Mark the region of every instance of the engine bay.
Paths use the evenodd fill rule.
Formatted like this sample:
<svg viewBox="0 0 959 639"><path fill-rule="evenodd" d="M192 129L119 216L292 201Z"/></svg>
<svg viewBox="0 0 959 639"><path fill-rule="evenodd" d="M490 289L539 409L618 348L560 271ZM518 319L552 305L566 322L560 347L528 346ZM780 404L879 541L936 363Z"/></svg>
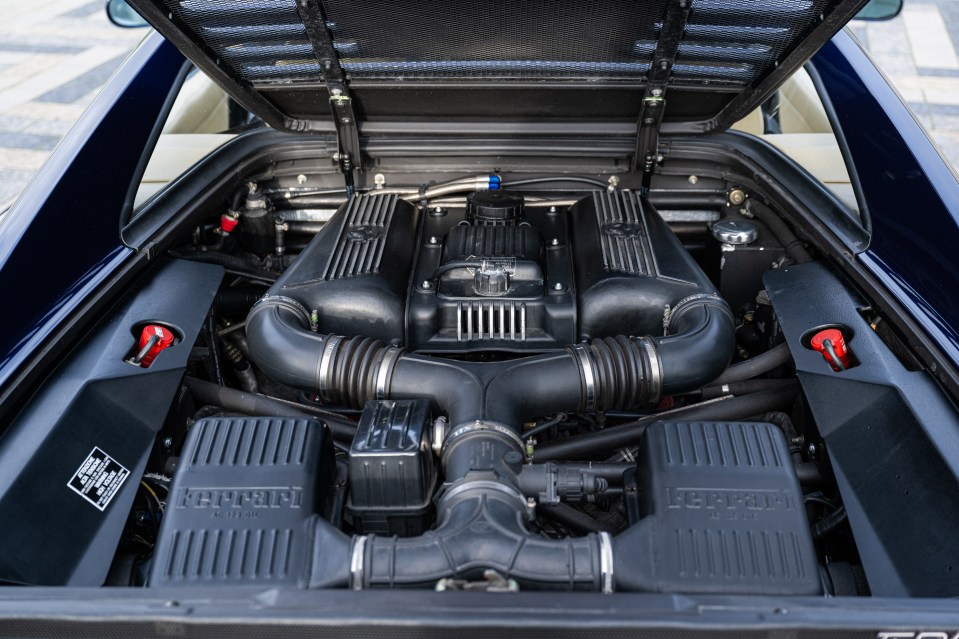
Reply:
<svg viewBox="0 0 959 639"><path fill-rule="evenodd" d="M211 236L179 254L212 262L237 245L253 268L282 271L238 321L220 311L208 349L221 351L212 376L188 379L186 386L206 408L195 416L164 490L168 496L146 582L151 585L272 584L359 588L534 589L808 595L833 587L821 573L813 536L843 526L842 504L822 492L823 472L811 459L789 411L798 396L773 314L763 307L761 271L790 263L780 240L746 207L727 219L701 212L672 213L692 252L645 195L602 182L573 198L541 198L490 175L464 178L419 190L420 200L384 186L352 197L322 224L284 219L283 207L312 199L298 192L282 201L261 184L245 184L217 228L196 230ZM771 249L751 274L753 293L735 312L720 293L722 264L710 278L698 262L755 245L760 234ZM210 401L233 385L287 399L338 414L336 426L318 413L242 417L228 401ZM745 385L744 406L711 414L702 399L730 397ZM303 227L316 230L291 261L288 245ZM846 561L838 578L856 585L857 567ZM727 367L736 355L752 366Z"/></svg>
<svg viewBox="0 0 959 639"><path fill-rule="evenodd" d="M275 174L246 179L179 238L145 286L104 329L95 355L74 358L55 384L92 379L61 395L78 397L51 428L50 437L66 437L77 409L96 411L105 397L122 397L157 415L145 397L175 397L160 425L145 418L134 438L129 421L113 420L59 452L76 494L42 496L62 509L100 508L110 516L93 521L57 558L0 565L10 583L168 587L408 588L505 592L544 590L793 596L870 594L871 588L840 486L835 464L850 459L820 401L806 392L808 379L834 384L868 374L875 354L910 365L881 319L825 267L819 250L785 223L772 202L743 186L710 177L697 189L641 189L586 175L526 176L488 174L393 188L381 174L373 187L347 197L309 174ZM813 309L822 290L832 290L829 308ZM140 460L126 463L120 441Z"/></svg>

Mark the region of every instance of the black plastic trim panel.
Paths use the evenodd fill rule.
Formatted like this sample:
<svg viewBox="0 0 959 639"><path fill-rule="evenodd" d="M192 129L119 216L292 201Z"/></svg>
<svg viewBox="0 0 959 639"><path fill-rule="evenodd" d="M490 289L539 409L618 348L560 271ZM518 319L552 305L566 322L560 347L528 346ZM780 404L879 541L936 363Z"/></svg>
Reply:
<svg viewBox="0 0 959 639"><path fill-rule="evenodd" d="M858 312L867 303L822 264L814 262L767 272L764 282L788 342L808 403L826 445L873 596L956 597L959 593L959 538L954 531L959 528L959 415L933 378L924 371L908 371ZM841 372L834 371L820 354L803 346L803 338L816 328L839 324L858 365Z"/></svg>

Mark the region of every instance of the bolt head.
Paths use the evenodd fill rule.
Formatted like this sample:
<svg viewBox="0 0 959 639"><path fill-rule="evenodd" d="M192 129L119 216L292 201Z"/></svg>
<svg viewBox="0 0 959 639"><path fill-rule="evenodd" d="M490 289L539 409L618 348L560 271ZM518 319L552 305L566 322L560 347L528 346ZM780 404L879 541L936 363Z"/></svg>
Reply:
<svg viewBox="0 0 959 639"><path fill-rule="evenodd" d="M550 206L548 210L550 212L548 213L555 214L557 211L557 207L553 206Z"/></svg>
<svg viewBox="0 0 959 639"><path fill-rule="evenodd" d="M554 246L558 246L561 244L560 243L559 239L555 238L554 237L551 241L551 245Z"/></svg>
<svg viewBox="0 0 959 639"><path fill-rule="evenodd" d="M433 236L431 236L428 241L430 245L435 245L439 242L437 237Z"/></svg>
<svg viewBox="0 0 959 639"><path fill-rule="evenodd" d="M553 289L556 291L563 291L565 287L562 283L558 283L554 284Z"/></svg>
<svg viewBox="0 0 959 639"><path fill-rule="evenodd" d="M689 175L688 180L689 184L693 185L697 184L699 179L698 176L694 175Z"/></svg>
<svg viewBox="0 0 959 639"><path fill-rule="evenodd" d="M296 179L298 184L301 185L305 184L307 180L307 177L303 174L299 174Z"/></svg>
<svg viewBox="0 0 959 639"><path fill-rule="evenodd" d="M162 443L164 447L170 450L173 446L173 438L171 437L165 437Z"/></svg>
<svg viewBox="0 0 959 639"><path fill-rule="evenodd" d="M421 285L423 289L424 289L428 290L432 288L432 283L428 280L424 280Z"/></svg>

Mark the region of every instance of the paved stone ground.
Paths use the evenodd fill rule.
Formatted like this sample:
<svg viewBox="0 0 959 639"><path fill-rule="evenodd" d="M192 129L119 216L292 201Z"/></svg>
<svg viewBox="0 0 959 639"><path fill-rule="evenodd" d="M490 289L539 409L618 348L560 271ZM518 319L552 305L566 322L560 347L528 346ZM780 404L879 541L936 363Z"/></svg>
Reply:
<svg viewBox="0 0 959 639"><path fill-rule="evenodd" d="M100 88L145 34L144 30L120 29L107 21L102 0L0 0L0 203L8 200L21 191L62 137L72 126Z"/></svg>
<svg viewBox="0 0 959 639"><path fill-rule="evenodd" d="M959 0L905 0L905 7L898 18L883 22L857 22L850 27L872 56L877 65L888 77L953 164L959 168L959 36Z"/></svg>
<svg viewBox="0 0 959 639"><path fill-rule="evenodd" d="M143 29L119 29L107 21L102 0L0 0L0 204L19 193L120 63L145 34ZM954 164L959 163L959 0L908 0L901 16L888 22L854 24L852 29L883 69Z"/></svg>

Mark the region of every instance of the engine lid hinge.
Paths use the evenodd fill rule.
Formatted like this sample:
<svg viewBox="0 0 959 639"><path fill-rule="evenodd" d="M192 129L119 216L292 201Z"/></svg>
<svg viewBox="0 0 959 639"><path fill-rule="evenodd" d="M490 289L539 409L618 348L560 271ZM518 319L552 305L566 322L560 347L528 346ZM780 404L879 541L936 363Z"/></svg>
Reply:
<svg viewBox="0 0 959 639"><path fill-rule="evenodd" d="M318 0L298 0L297 7L320 68L322 79L326 86L329 97L329 102L337 136L337 151L334 157L344 175L348 197L352 196L354 191L354 170L363 166L357 120L346 76L340 64L333 42L333 38L321 5Z"/></svg>
<svg viewBox="0 0 959 639"><path fill-rule="evenodd" d="M653 171L662 159L659 149L659 136L666 104L666 91L684 31L690 9L690 0L670 0L666 9L647 79L646 91L641 105L637 128L637 140L632 165L632 169L641 168L643 175L643 194L648 193Z"/></svg>

